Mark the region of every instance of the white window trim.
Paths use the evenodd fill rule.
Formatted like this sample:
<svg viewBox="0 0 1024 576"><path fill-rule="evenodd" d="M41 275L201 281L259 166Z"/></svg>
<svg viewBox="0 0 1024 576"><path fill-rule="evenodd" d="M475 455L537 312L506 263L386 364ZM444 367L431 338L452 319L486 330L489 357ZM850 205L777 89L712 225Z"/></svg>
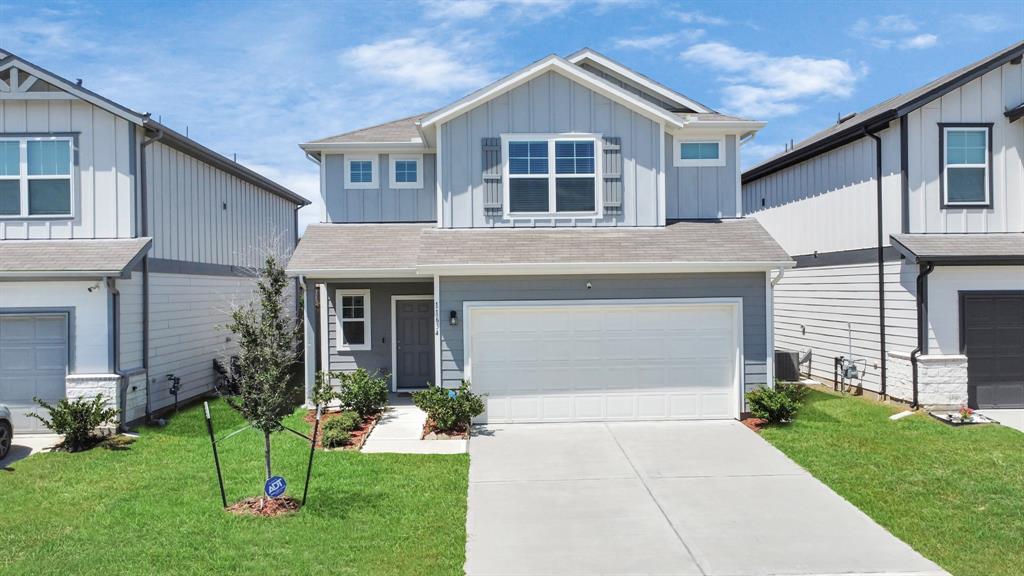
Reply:
<svg viewBox="0 0 1024 576"><path fill-rule="evenodd" d="M990 166L991 152L990 148L991 128L987 126L943 126L943 148L942 152L943 166L943 205L947 207L976 207L987 206L991 205ZM970 132L973 131L983 131L985 135L985 164L959 164L953 165L954 169L959 168L984 168L984 199L979 201L949 201L950 180L949 175L948 148L949 140L948 136L950 132Z"/></svg>
<svg viewBox="0 0 1024 576"><path fill-rule="evenodd" d="M0 141L19 141L19 176L0 176L0 180L16 180L20 182L19 206L20 214L0 215L0 220L62 220L73 219L75 215L75 191L76 187L75 172L75 145L73 137L65 136L0 136ZM27 145L28 141L65 141L69 143L69 168L68 175L29 175ZM70 211L66 214L49 214L33 215L29 214L29 181L39 179L47 180L66 179L69 183L69 203Z"/></svg>
<svg viewBox="0 0 1024 576"><path fill-rule="evenodd" d="M371 291L367 289L337 289L336 293L335 304L337 351L369 351L372 347L371 320ZM363 296L363 319L342 319L342 300L343 296ZM364 344L358 345L349 345L344 342L343 322L364 322Z"/></svg>
<svg viewBox="0 0 1024 576"><path fill-rule="evenodd" d="M727 162L726 140L725 136L713 137L687 137L673 136L673 167L715 167L726 166ZM717 159L681 159L681 145L684 143L714 143L718 144L719 156Z"/></svg>
<svg viewBox="0 0 1024 576"><path fill-rule="evenodd" d="M395 189L423 189L423 154L391 154L389 157L389 170L390 188ZM399 160L404 161L416 161L416 182L397 182L396 165Z"/></svg>
<svg viewBox="0 0 1024 576"><path fill-rule="evenodd" d="M603 214L603 179L602 172L603 162L602 135L589 133L569 133L549 134L527 133L500 134L502 157L503 198L504 217L511 219L531 219L541 217L593 217L600 218ZM510 198L509 145L510 141L548 141L548 211L538 212L512 212L510 208ZM557 174L555 163L555 141L568 141L589 140L594 142L594 175ZM560 178L595 178L595 211L556 211L556 180ZM517 177L529 178L538 176L517 175Z"/></svg>
<svg viewBox="0 0 1024 576"><path fill-rule="evenodd" d="M346 189L375 189L379 187L379 175L378 162L379 160L377 155L356 155L346 154L344 166L344 184ZM371 161L371 172L372 178L370 182L352 182L351 177L351 163L357 161Z"/></svg>

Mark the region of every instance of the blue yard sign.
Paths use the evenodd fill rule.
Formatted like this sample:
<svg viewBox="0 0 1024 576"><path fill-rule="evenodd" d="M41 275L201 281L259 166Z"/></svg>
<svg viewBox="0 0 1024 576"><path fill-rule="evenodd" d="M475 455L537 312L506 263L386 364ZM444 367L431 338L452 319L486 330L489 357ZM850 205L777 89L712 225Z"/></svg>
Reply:
<svg viewBox="0 0 1024 576"><path fill-rule="evenodd" d="M275 498L284 494L286 487L286 481L281 476L274 476L267 480L265 487L265 492L268 497Z"/></svg>

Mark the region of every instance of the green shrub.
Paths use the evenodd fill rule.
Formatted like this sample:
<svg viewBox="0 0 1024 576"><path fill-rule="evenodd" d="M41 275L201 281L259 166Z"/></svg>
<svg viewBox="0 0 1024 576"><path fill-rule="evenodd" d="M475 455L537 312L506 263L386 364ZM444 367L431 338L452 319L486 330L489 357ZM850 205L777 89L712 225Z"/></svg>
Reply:
<svg viewBox="0 0 1024 576"><path fill-rule="evenodd" d="M342 417L337 417L326 420L323 424L321 432L321 445L325 448L335 448L347 445L350 441L350 429L346 428L348 423Z"/></svg>
<svg viewBox="0 0 1024 576"><path fill-rule="evenodd" d="M470 383L464 379L459 389L455 390L450 390L437 386L430 386L425 390L416 392L412 395L414 404L424 411L433 423L437 431L444 432L452 432L464 430L468 427L473 417L482 413L485 408L484 401L485 395L479 395L470 391Z"/></svg>
<svg viewBox="0 0 1024 576"><path fill-rule="evenodd" d="M94 432L101 425L112 422L118 417L118 410L107 406L107 398L101 394L97 394L93 399L79 398L74 400L62 399L54 406L38 398L32 399L49 412L49 420L34 412L28 414L56 433L63 435L64 439L60 446L71 453L90 448L101 439Z"/></svg>
<svg viewBox="0 0 1024 576"><path fill-rule="evenodd" d="M766 420L771 424L775 424L791 421L800 405L799 401L793 399L788 391L778 388L760 387L746 394L751 413L754 417Z"/></svg>
<svg viewBox="0 0 1024 576"><path fill-rule="evenodd" d="M809 392L809 388L799 383L785 382L777 381L775 388L787 396L799 406L804 400Z"/></svg>
<svg viewBox="0 0 1024 576"><path fill-rule="evenodd" d="M354 411L364 418L374 415L382 411L387 405L389 386L388 378L378 372L370 374L362 367L353 372L341 374L341 389L338 395L342 405L346 409Z"/></svg>
<svg viewBox="0 0 1024 576"><path fill-rule="evenodd" d="M352 431L360 427L363 421L363 418L359 416L359 414L353 411L344 411L335 416L331 417L328 421L333 422L338 422L335 425L346 431Z"/></svg>
<svg viewBox="0 0 1024 576"><path fill-rule="evenodd" d="M315 381L312 393L312 400L316 406L326 406L339 397L339 394L333 389L332 380L340 379L341 374L337 372L331 372L317 371Z"/></svg>

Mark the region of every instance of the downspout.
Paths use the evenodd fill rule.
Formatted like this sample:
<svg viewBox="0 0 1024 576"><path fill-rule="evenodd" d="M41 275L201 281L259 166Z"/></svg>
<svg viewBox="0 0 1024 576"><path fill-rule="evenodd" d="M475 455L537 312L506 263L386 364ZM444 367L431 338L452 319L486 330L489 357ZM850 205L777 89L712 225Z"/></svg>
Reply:
<svg viewBox="0 0 1024 576"><path fill-rule="evenodd" d="M145 395L145 421L150 423L152 414L151 393L149 366L149 260L148 254L142 260L142 362L146 374ZM145 149L151 144L160 140L164 137L164 129L158 128L155 136L146 140L145 136L140 147L139 177L140 201L140 210L141 214L139 224L140 236L144 237L148 236L148 195L146 161Z"/></svg>
<svg viewBox="0 0 1024 576"><path fill-rule="evenodd" d="M129 379L120 371L120 352L121 346L120 323L120 294L116 284L116 279L112 277L106 277L105 282L110 299L111 312L110 325L111 334L110 343L111 349L110 353L111 363L110 369L113 374L117 374L120 378L118 382L118 412L119 416L118 431L123 431L124 419L127 412L127 403L126 398Z"/></svg>
<svg viewBox="0 0 1024 576"><path fill-rule="evenodd" d="M882 173L882 142L880 137L865 127L864 134L875 141L875 163L877 230L877 260L880 350L880 394L884 398L887 392L887 349L885 295L884 258L883 190Z"/></svg>
<svg viewBox="0 0 1024 576"><path fill-rule="evenodd" d="M918 356L928 353L928 290L927 277L934 269L934 262L920 263L920 269L916 279L917 327L917 347L912 351L910 356L912 367L912 408L918 408Z"/></svg>

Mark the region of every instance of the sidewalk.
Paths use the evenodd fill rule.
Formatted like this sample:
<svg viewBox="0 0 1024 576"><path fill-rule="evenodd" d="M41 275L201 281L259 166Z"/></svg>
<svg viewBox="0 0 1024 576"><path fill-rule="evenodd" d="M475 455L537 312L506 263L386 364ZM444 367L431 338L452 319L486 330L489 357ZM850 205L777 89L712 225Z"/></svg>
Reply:
<svg viewBox="0 0 1024 576"><path fill-rule="evenodd" d="M421 436L426 420L426 414L414 405L408 396L392 395L389 399L389 406L384 415L374 428L362 448L362 452L371 453L447 454L458 454L467 452L467 440L422 440Z"/></svg>

